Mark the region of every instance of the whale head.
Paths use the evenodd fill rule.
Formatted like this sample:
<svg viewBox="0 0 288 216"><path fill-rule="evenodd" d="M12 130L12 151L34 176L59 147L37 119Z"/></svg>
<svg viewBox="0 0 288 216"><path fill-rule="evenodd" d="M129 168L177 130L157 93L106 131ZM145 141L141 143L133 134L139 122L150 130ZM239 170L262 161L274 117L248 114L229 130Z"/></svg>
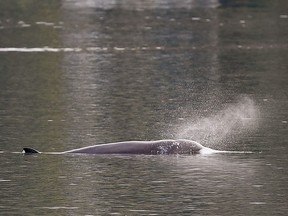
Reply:
<svg viewBox="0 0 288 216"><path fill-rule="evenodd" d="M179 139L175 141L179 144L178 152L179 151L178 153L183 154L183 153L186 154L184 153L192 154L196 154L200 153L200 152L204 147L199 143L195 141L183 139Z"/></svg>
<svg viewBox="0 0 288 216"><path fill-rule="evenodd" d="M216 152L218 151L207 147L206 147L195 141L183 139L180 139L176 141L182 146L182 154L184 150L185 151L189 151L189 153L196 154L211 154Z"/></svg>

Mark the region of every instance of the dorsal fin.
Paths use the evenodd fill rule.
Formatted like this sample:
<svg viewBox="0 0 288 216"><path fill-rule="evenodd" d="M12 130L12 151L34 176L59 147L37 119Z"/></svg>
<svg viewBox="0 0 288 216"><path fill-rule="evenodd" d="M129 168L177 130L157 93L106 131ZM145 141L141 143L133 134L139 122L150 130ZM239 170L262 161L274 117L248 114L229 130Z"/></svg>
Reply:
<svg viewBox="0 0 288 216"><path fill-rule="evenodd" d="M29 154L40 153L40 152L32 148L26 147L24 147L22 151L22 153L27 154Z"/></svg>

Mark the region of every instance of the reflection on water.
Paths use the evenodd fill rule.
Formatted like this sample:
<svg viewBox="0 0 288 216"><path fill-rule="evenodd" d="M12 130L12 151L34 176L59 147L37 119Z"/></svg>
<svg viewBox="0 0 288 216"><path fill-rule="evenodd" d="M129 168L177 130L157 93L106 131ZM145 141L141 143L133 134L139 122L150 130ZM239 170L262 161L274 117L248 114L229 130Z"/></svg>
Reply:
<svg viewBox="0 0 288 216"><path fill-rule="evenodd" d="M59 215L63 214L76 215L192 215L286 215L286 198L288 193L287 182L287 100L287 24L287 1L223 1L210 0L170 1L99 1L95 0L21 1L0 1L0 129L0 164L0 210L1 214ZM262 153L233 155L187 156L103 156L41 155L24 157L19 154L6 153L20 151L24 145L44 151L61 151L93 144L125 140L151 140L163 138L187 138L197 140L206 146L224 150L254 151Z"/></svg>
<svg viewBox="0 0 288 216"><path fill-rule="evenodd" d="M63 1L65 8L70 9L82 9L89 10L100 9L102 10L121 9L137 11L149 10L160 9L181 9L183 8L188 10L190 9L202 7L205 8L216 8L219 4L218 0L207 0L205 1L197 0L171 1L160 0L154 1L140 1L126 0L119 2L112 0L103 1L99 0L84 0L80 2L76 0Z"/></svg>

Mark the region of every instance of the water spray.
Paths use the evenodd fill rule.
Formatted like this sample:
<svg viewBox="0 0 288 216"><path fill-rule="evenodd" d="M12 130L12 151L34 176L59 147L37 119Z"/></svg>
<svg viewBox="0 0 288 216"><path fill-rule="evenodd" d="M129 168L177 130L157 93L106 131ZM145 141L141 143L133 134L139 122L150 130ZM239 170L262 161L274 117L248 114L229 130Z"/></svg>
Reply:
<svg viewBox="0 0 288 216"><path fill-rule="evenodd" d="M187 121L183 125L179 127L179 131L177 133L177 138L182 138L194 140L207 145L211 146L220 145L218 144L225 145L228 140L234 140L244 135L253 131L257 128L259 116L259 111L253 100L247 97L245 97L240 99L237 103L228 105L227 107L215 114L210 116L199 119L192 119Z"/></svg>

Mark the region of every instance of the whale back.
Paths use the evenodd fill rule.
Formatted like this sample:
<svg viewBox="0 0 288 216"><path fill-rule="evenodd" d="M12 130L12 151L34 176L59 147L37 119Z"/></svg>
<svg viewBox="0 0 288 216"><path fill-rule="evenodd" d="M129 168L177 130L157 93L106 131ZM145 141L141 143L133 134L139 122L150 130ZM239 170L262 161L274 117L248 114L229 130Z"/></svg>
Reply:
<svg viewBox="0 0 288 216"><path fill-rule="evenodd" d="M113 143L103 144L94 145L62 152L57 154L70 153L95 154L143 154L150 155L173 154L196 154L201 153L201 150L209 149L194 141L182 139L177 140L168 140L146 141L129 141ZM33 148L23 148L23 153L28 154L41 153Z"/></svg>
<svg viewBox="0 0 288 216"><path fill-rule="evenodd" d="M196 142L188 140L159 140L155 141L130 141L104 144L100 144L72 150L63 153L73 153L94 154L145 154L150 155L173 154L195 154L199 153L203 146Z"/></svg>

